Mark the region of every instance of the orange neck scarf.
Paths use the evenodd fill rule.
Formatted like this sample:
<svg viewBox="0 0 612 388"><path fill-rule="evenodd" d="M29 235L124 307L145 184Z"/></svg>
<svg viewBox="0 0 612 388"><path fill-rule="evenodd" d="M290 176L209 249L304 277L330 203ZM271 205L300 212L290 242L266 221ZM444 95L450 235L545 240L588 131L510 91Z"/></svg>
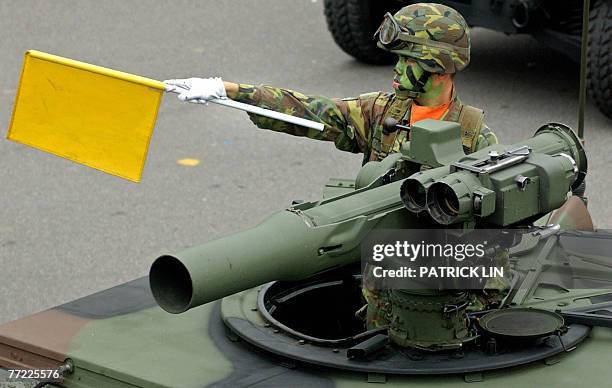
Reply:
<svg viewBox="0 0 612 388"><path fill-rule="evenodd" d="M451 103L453 98L446 103L438 106L433 107L427 106L421 106L413 103L411 107L410 120L410 125L412 125L416 122L428 118L437 120L443 117Z"/></svg>

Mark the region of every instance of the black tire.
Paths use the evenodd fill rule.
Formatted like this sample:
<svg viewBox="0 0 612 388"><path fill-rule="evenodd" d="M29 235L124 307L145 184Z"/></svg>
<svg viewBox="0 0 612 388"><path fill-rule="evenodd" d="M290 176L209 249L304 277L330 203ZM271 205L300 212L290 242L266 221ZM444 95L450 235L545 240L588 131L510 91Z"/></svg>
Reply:
<svg viewBox="0 0 612 388"><path fill-rule="evenodd" d="M592 7L590 14L589 33L588 56L589 67L588 84L589 94L597 106L607 117L612 118L612 0L597 0Z"/></svg>
<svg viewBox="0 0 612 388"><path fill-rule="evenodd" d="M385 12L395 12L399 7L389 0L324 0L324 7L328 28L332 35L334 40L343 51L360 61L371 64L392 64L397 60L397 56L381 49L376 46L376 42L373 38L374 33L382 21Z"/></svg>

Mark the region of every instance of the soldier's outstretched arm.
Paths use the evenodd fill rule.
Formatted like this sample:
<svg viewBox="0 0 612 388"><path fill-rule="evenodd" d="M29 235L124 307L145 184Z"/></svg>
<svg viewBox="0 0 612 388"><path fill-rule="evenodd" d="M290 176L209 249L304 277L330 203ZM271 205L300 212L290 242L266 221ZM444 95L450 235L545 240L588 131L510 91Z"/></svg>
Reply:
<svg viewBox="0 0 612 388"><path fill-rule="evenodd" d="M320 131L249 113L250 118L258 127L319 140L333 141L338 149L351 152L363 152L366 139L361 136L363 131L355 131L342 107L343 101L330 99L322 96L308 96L292 90L272 87L266 85L256 86L223 81L219 78L191 78L164 81L169 92L179 87L181 92L178 97L182 101L200 102L206 100L221 98L226 98L318 122L324 124L324 130Z"/></svg>

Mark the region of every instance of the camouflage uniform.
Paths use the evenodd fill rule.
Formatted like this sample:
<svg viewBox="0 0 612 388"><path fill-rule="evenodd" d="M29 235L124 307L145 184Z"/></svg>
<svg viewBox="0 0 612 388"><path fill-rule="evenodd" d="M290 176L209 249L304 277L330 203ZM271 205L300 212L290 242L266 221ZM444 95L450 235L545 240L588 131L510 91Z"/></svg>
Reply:
<svg viewBox="0 0 612 388"><path fill-rule="evenodd" d="M255 115L250 115L253 122L259 127L320 140L333 141L339 150L364 154L363 163L381 159L391 153L398 152L402 143L407 140L407 132L399 130L391 135L383 135L383 121L390 116L405 125L410 123L412 99L419 95L418 91L399 88L395 94L378 92L363 94L356 98L332 99L320 96L307 96L295 91L263 85L257 87L240 83L235 100L319 122L325 125L323 132ZM404 7L394 15L387 14L377 33L379 40L378 45L382 48L417 62L421 73L455 73L466 67L470 60L470 41L469 28L461 15L452 8L438 4L419 3ZM463 105L453 90L452 101L441 119L461 123L462 140L467 153L496 142L496 138L483 124L483 111ZM422 91L427 74L420 80L412 73L410 83Z"/></svg>
<svg viewBox="0 0 612 388"><path fill-rule="evenodd" d="M398 131L387 139L382 133L382 123L386 117L394 117L402 124L409 123L412 100L399 98L395 94L378 92L363 94L356 98L332 99L320 96L307 96L295 91L263 85L259 86L240 84L238 93L234 100L289 114L323 123L325 127L323 132L256 115L250 115L251 119L258 127L319 140L333 141L338 149L345 151L364 154L363 164L371 160L379 160L391 153L398 152L401 145L406 139L406 132ZM465 150L470 152L496 142L496 138L483 124L481 115L473 120L459 120L469 115L461 114L474 109L463 105L456 94L442 120L462 122L462 138Z"/></svg>

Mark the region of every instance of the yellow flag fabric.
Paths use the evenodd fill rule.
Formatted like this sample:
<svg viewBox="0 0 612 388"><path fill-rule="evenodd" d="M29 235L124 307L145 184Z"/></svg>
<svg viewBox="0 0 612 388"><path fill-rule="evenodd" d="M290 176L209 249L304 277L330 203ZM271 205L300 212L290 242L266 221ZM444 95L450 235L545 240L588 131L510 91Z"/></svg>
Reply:
<svg viewBox="0 0 612 388"><path fill-rule="evenodd" d="M7 138L65 158L136 182L140 181L149 144L164 89L162 82L85 63L37 51L31 50L26 53Z"/></svg>

